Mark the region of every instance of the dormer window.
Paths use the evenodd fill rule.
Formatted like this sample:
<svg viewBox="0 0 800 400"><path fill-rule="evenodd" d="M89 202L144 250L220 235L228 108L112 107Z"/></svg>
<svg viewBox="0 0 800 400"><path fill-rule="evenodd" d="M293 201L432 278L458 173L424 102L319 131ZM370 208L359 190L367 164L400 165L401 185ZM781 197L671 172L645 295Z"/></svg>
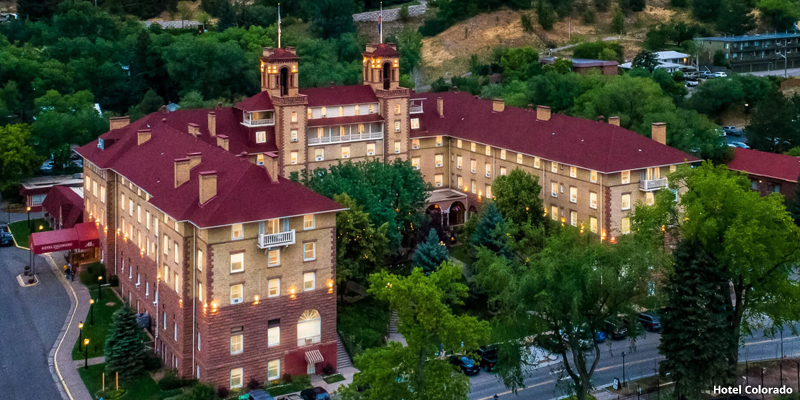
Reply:
<svg viewBox="0 0 800 400"><path fill-rule="evenodd" d="M325 118L327 114L327 109L326 107L322 107L321 110L321 117Z"/></svg>
<svg viewBox="0 0 800 400"><path fill-rule="evenodd" d="M260 131L256 132L256 143L265 143L266 141L266 131Z"/></svg>
<svg viewBox="0 0 800 400"><path fill-rule="evenodd" d="M310 108L308 108L307 111L307 119L312 119L313 113L312 109Z"/></svg>
<svg viewBox="0 0 800 400"><path fill-rule="evenodd" d="M344 116L344 108L341 106L340 105L338 112L338 116Z"/></svg>
<svg viewBox="0 0 800 400"><path fill-rule="evenodd" d="M368 108L368 112L369 114L373 114L374 112L374 106L373 104L369 104Z"/></svg>
<svg viewBox="0 0 800 400"><path fill-rule="evenodd" d="M359 105L355 105L355 112L354 110L355 115L360 115L360 107Z"/></svg>

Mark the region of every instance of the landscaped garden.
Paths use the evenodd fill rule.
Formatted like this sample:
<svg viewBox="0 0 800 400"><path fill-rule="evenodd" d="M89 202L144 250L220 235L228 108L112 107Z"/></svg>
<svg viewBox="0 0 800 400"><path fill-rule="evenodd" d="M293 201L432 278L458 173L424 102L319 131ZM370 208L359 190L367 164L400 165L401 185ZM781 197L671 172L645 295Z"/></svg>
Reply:
<svg viewBox="0 0 800 400"><path fill-rule="evenodd" d="M96 286L89 288L90 297L96 300L87 314L81 320L83 323L82 333L75 345L73 349L72 356L73 360L79 360L85 358L86 354L81 343L83 339L89 339L88 354L89 358L104 356L104 347L107 334L112 321L112 316L115 311L122 307L122 303L110 287L103 287L103 298L98 300L98 292Z"/></svg>
<svg viewBox="0 0 800 400"><path fill-rule="evenodd" d="M44 219L33 219L29 221L27 220L17 221L8 225L16 242L20 247L29 248L29 237L31 233L49 231L52 229Z"/></svg>

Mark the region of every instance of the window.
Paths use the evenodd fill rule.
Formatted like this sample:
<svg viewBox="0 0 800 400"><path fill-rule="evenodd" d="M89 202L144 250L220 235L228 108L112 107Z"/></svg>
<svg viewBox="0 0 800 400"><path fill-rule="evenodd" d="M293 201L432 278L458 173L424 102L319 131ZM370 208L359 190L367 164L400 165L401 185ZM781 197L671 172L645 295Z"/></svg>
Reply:
<svg viewBox="0 0 800 400"><path fill-rule="evenodd" d="M500 175L503 176L507 175L507 171L506 167L500 167Z"/></svg>
<svg viewBox="0 0 800 400"><path fill-rule="evenodd" d="M631 202L631 195L629 194L622 194L621 199L621 206L622 210L629 210L631 207L630 200Z"/></svg>
<svg viewBox="0 0 800 400"><path fill-rule="evenodd" d="M419 170L420 168L420 157L414 157L411 159L412 167L415 169Z"/></svg>
<svg viewBox="0 0 800 400"><path fill-rule="evenodd" d="M552 220L558 220L558 207L555 205L551 205L551 216Z"/></svg>
<svg viewBox="0 0 800 400"><path fill-rule="evenodd" d="M777 184L773 186L772 191L774 193L781 193L781 186Z"/></svg>
<svg viewBox="0 0 800 400"><path fill-rule="evenodd" d="M264 155L262 154L257 154L257 165L264 165Z"/></svg>
<svg viewBox="0 0 800 400"><path fill-rule="evenodd" d="M233 354L241 354L243 351L243 334L239 333L241 334L233 335L232 335L230 339L230 353Z"/></svg>
<svg viewBox="0 0 800 400"><path fill-rule="evenodd" d="M350 146L342 146L341 151L341 157L344 158L350 158Z"/></svg>
<svg viewBox="0 0 800 400"><path fill-rule="evenodd" d="M308 215L304 215L304 230L313 229L315 228L315 215L313 214L306 214Z"/></svg>
<svg viewBox="0 0 800 400"><path fill-rule="evenodd" d="M121 194L120 197L120 209L124 211L125 209L125 199L124 194Z"/></svg>
<svg viewBox="0 0 800 400"><path fill-rule="evenodd" d="M276 297L280 296L280 278L275 278L273 279L269 279L268 282L268 297Z"/></svg>
<svg viewBox="0 0 800 400"><path fill-rule="evenodd" d="M569 189L570 198L570 202L573 203L577 203L578 192L578 188L576 187L571 186Z"/></svg>
<svg viewBox="0 0 800 400"><path fill-rule="evenodd" d="M456 158L456 165L457 169L461 169L462 167L462 163L463 159L461 155L458 155Z"/></svg>
<svg viewBox="0 0 800 400"><path fill-rule="evenodd" d="M462 139L458 139L457 142L457 148L462 148Z"/></svg>
<svg viewBox="0 0 800 400"><path fill-rule="evenodd" d="M279 320L269 320L268 323L268 347L276 346L280 344L280 329Z"/></svg>
<svg viewBox="0 0 800 400"><path fill-rule="evenodd" d="M551 182L551 196L554 197L558 197L558 191L559 187L557 182Z"/></svg>
<svg viewBox="0 0 800 400"><path fill-rule="evenodd" d="M243 369L241 368L235 368L237 369L232 369L230 373L230 388L238 388L242 387L242 383Z"/></svg>
<svg viewBox="0 0 800 400"><path fill-rule="evenodd" d="M435 157L435 167L440 168L438 167L443 167L443 155L441 154L436 154Z"/></svg>
<svg viewBox="0 0 800 400"><path fill-rule="evenodd" d="M374 106L373 104L369 104L368 107L368 111L370 114L374 113Z"/></svg>
<svg viewBox="0 0 800 400"><path fill-rule="evenodd" d="M307 111L307 119L312 119L313 113L312 109L310 108L308 108Z"/></svg>
<svg viewBox="0 0 800 400"><path fill-rule="evenodd" d="M654 203L654 196L653 192L646 192L645 195L646 199L645 200L646 205L653 205Z"/></svg>
<svg viewBox="0 0 800 400"><path fill-rule="evenodd" d="M269 361L268 366L268 380L274 380L279 378L280 376L280 359L276 360Z"/></svg>
<svg viewBox="0 0 800 400"><path fill-rule="evenodd" d="M230 273L244 272L244 252L240 252L238 253L234 253L230 254Z"/></svg>
<svg viewBox="0 0 800 400"><path fill-rule="evenodd" d="M401 151L401 142L399 141L395 141L394 144L394 150L395 154L399 154Z"/></svg>
<svg viewBox="0 0 800 400"><path fill-rule="evenodd" d="M627 184L630 183L630 171L622 171L621 174L621 180L623 184Z"/></svg>
<svg viewBox="0 0 800 400"><path fill-rule="evenodd" d="M593 182L597 182L597 171L590 171L590 181Z"/></svg>
<svg viewBox="0 0 800 400"><path fill-rule="evenodd" d="M630 219L627 217L621 219L621 233L624 234L629 234L630 232Z"/></svg>
<svg viewBox="0 0 800 400"><path fill-rule="evenodd" d="M175 273L174 274L174 289L176 293L180 295L180 286L181 288L180 278L179 274L177 272Z"/></svg>
<svg viewBox="0 0 800 400"><path fill-rule="evenodd" d="M491 146L486 145L485 148L485 154L486 156L490 156L492 155Z"/></svg>
<svg viewBox="0 0 800 400"><path fill-rule="evenodd" d="M256 143L265 143L266 141L266 131L257 131L256 134Z"/></svg>
<svg viewBox="0 0 800 400"><path fill-rule="evenodd" d="M91 177L90 179L87 175L84 179L85 183L85 190L88 191L89 191L91 183Z"/></svg>
<svg viewBox="0 0 800 400"><path fill-rule="evenodd" d="M342 106L339 106L338 111L338 116L344 116L344 110Z"/></svg>
<svg viewBox="0 0 800 400"><path fill-rule="evenodd" d="M296 122L298 121L298 117L297 112L292 112L291 115L291 122Z"/></svg>
<svg viewBox="0 0 800 400"><path fill-rule="evenodd" d="M558 171L558 163L553 161L552 163L551 161L551 172L553 173L557 173Z"/></svg>
<svg viewBox="0 0 800 400"><path fill-rule="evenodd" d="M129 201L129 216L131 216L132 218L134 211L134 202L132 198L130 198Z"/></svg>
<svg viewBox="0 0 800 400"><path fill-rule="evenodd" d="M316 149L315 150L315 160L318 161L323 161L324 159L324 149L318 148Z"/></svg>
<svg viewBox="0 0 800 400"><path fill-rule="evenodd" d="M488 198L492 198L491 187L491 185L487 184L485 188L486 197Z"/></svg>
<svg viewBox="0 0 800 400"><path fill-rule="evenodd" d="M164 282L167 283L169 282L169 275L170 277L169 267L166 265L164 265L163 268L163 274Z"/></svg>
<svg viewBox="0 0 800 400"><path fill-rule="evenodd" d="M359 105L355 105L354 108L354 114L356 115L360 115L360 107Z"/></svg>
<svg viewBox="0 0 800 400"><path fill-rule="evenodd" d="M590 217L589 220L589 227L591 232L596 234L597 232L598 234L598 221L596 217Z"/></svg>
<svg viewBox="0 0 800 400"><path fill-rule="evenodd" d="M309 242L303 244L304 254L304 261L311 261L316 259L316 249L315 242Z"/></svg>
<svg viewBox="0 0 800 400"><path fill-rule="evenodd" d="M436 174L435 177L435 187L442 187L443 185L443 174Z"/></svg>
<svg viewBox="0 0 800 400"><path fill-rule="evenodd" d="M394 123L394 128L395 132L400 132L401 128L400 120L395 120Z"/></svg>
<svg viewBox="0 0 800 400"><path fill-rule="evenodd" d="M573 226L577 226L577 212L575 211L570 211L570 224Z"/></svg>
<svg viewBox="0 0 800 400"><path fill-rule="evenodd" d="M175 263L179 263L179 246L177 242L175 242L174 245L174 261Z"/></svg>
<svg viewBox="0 0 800 400"><path fill-rule="evenodd" d="M280 265L280 249L273 249L268 252L268 266L276 266Z"/></svg>
<svg viewBox="0 0 800 400"><path fill-rule="evenodd" d="M292 129L290 133L290 138L291 142L297 142L298 140L298 132L296 129Z"/></svg>
<svg viewBox="0 0 800 400"><path fill-rule="evenodd" d="M238 284L230 286L230 303L233 304L237 304L242 302L243 300L243 285L241 284Z"/></svg>
<svg viewBox="0 0 800 400"><path fill-rule="evenodd" d="M758 181L756 180L751 180L751 190L758 190ZM123 221L124 223L124 220Z"/></svg>
<svg viewBox="0 0 800 400"><path fill-rule="evenodd" d="M169 239L167 235L164 235L163 238L163 251L165 255L168 254L169 244ZM124 223L123 225L123 232L124 230Z"/></svg>
<svg viewBox="0 0 800 400"><path fill-rule="evenodd" d="M443 145L443 137L441 136L436 136L435 139L435 146L438 147L442 147Z"/></svg>
<svg viewBox="0 0 800 400"><path fill-rule="evenodd" d="M471 180L471 191L474 195L476 192L476 182L473 178L473 180Z"/></svg>
<svg viewBox="0 0 800 400"><path fill-rule="evenodd" d="M475 144L474 142L470 144L470 148L471 152L476 152L476 142Z"/></svg>
<svg viewBox="0 0 800 400"><path fill-rule="evenodd" d="M396 104L394 108L394 113L396 114L400 114L401 112L401 108L400 104Z"/></svg>
<svg viewBox="0 0 800 400"><path fill-rule="evenodd" d="M100 198L102 203L106 203L106 188L103 186L101 186L100 189Z"/></svg>
<svg viewBox="0 0 800 400"><path fill-rule="evenodd" d="M303 345L319 342L321 331L321 320L320 315L317 310L305 310L300 317L297 324L297 333L298 345L302 346Z"/></svg>
<svg viewBox="0 0 800 400"><path fill-rule="evenodd" d="M203 288L202 283L198 282L198 287L197 292L198 300L202 302L204 298L203 293Z"/></svg>
<svg viewBox="0 0 800 400"><path fill-rule="evenodd" d="M590 192L590 208L595 209L597 209L597 193L593 192Z"/></svg>
<svg viewBox="0 0 800 400"><path fill-rule="evenodd" d="M485 162L485 176L487 177L491 177L492 168L491 163L487 162L486 164Z"/></svg>
<svg viewBox="0 0 800 400"><path fill-rule="evenodd" d="M670 165L669 170L670 173L675 172L677 168L677 166L675 165Z"/></svg>
<svg viewBox="0 0 800 400"><path fill-rule="evenodd" d="M523 164L523 155L520 153L518 153L517 156L517 161L515 161L519 164Z"/></svg>
<svg viewBox="0 0 800 400"><path fill-rule="evenodd" d="M375 153L375 144L373 143L369 143L371 144L367 144L367 154L368 156L376 154Z"/></svg>
<svg viewBox="0 0 800 400"><path fill-rule="evenodd" d="M327 113L327 109L326 107L322 107L321 110L321 115L323 118L326 117Z"/></svg>
<svg viewBox="0 0 800 400"><path fill-rule="evenodd" d="M307 272L303 274L304 284L304 291L308 291L316 289L315 288L315 272Z"/></svg>
<svg viewBox="0 0 800 400"><path fill-rule="evenodd" d="M292 165L296 165L298 162L298 152L296 151L292 151L290 155L290 162Z"/></svg>
<svg viewBox="0 0 800 400"><path fill-rule="evenodd" d="M573 166L570 166L570 177L575 178L577 177L577 168Z"/></svg>
<svg viewBox="0 0 800 400"><path fill-rule="evenodd" d="M459 175L457 178L457 185L460 190L463 186L463 177Z"/></svg>
<svg viewBox="0 0 800 400"><path fill-rule="evenodd" d="M500 154L501 161L502 160L506 160L506 151L505 149L501 149Z"/></svg>
<svg viewBox="0 0 800 400"><path fill-rule="evenodd" d="M231 239L233 240L244 239L243 224L233 224L231 227Z"/></svg>
<svg viewBox="0 0 800 400"><path fill-rule="evenodd" d="M475 159L471 159L471 172L474 173L476 172L477 162Z"/></svg>
<svg viewBox="0 0 800 400"><path fill-rule="evenodd" d="M411 129L419 129L419 118L414 118L412 119L411 120Z"/></svg>

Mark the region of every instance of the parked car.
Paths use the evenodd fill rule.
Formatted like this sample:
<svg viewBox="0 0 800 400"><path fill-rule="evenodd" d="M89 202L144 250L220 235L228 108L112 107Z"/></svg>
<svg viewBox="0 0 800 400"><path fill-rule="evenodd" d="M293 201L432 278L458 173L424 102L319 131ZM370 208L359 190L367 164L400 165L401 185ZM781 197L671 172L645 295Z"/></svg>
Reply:
<svg viewBox="0 0 800 400"><path fill-rule="evenodd" d="M253 390L248 393L249 397L247 400L276 400L264 390L262 389L256 389L258 390Z"/></svg>
<svg viewBox="0 0 800 400"><path fill-rule="evenodd" d="M728 76L726 72L715 72L714 75L714 77L719 78L723 78Z"/></svg>
<svg viewBox="0 0 800 400"><path fill-rule="evenodd" d="M289 394L281 396L278 397L277 400L303 400L302 397L295 393L290 393L292 394Z"/></svg>
<svg viewBox="0 0 800 400"><path fill-rule="evenodd" d="M606 338L606 334L602 331L597 331L594 339L596 343L601 343L605 342Z"/></svg>
<svg viewBox="0 0 800 400"><path fill-rule="evenodd" d="M621 321L616 321L606 320L606 334L611 337L612 340L619 340L623 339L628 336L628 331L627 327L625 323Z"/></svg>
<svg viewBox="0 0 800 400"><path fill-rule="evenodd" d="M300 392L300 396L304 400L330 400L331 398L328 392L324 388L320 387L315 387L310 389L306 389Z"/></svg>
<svg viewBox="0 0 800 400"><path fill-rule="evenodd" d="M462 373L468 376L475 375L479 373L480 369L480 365L476 363L473 359L462 355L451 355L450 358L450 363L454 365L458 366Z"/></svg>
<svg viewBox="0 0 800 400"><path fill-rule="evenodd" d="M660 316L656 313L652 311L648 311L638 314L637 319L644 327L648 331L656 332L660 331L662 327L660 321Z"/></svg>
<svg viewBox="0 0 800 400"><path fill-rule="evenodd" d="M700 73L700 77L704 79L712 79L716 77L714 73L710 71L703 71Z"/></svg>
<svg viewBox="0 0 800 400"><path fill-rule="evenodd" d="M727 135L740 136L742 135L742 130L739 129L735 126L723 126L722 128L724 133Z"/></svg>
<svg viewBox="0 0 800 400"><path fill-rule="evenodd" d="M683 72L684 79L687 80L695 80L695 81L700 77L700 73L697 71L686 71L688 72Z"/></svg>
<svg viewBox="0 0 800 400"><path fill-rule="evenodd" d="M749 149L750 147L750 146L741 141L737 141L735 142L731 142L730 141L729 146L741 148L745 149Z"/></svg>
<svg viewBox="0 0 800 400"><path fill-rule="evenodd" d="M476 352L481 358L480 362L480 366L487 372L492 370L498 361L498 345L490 345L488 346L481 346Z"/></svg>
<svg viewBox="0 0 800 400"><path fill-rule="evenodd" d="M699 85L699 81L695 79L689 79L691 80L686 80L686 86L689 87L695 87Z"/></svg>

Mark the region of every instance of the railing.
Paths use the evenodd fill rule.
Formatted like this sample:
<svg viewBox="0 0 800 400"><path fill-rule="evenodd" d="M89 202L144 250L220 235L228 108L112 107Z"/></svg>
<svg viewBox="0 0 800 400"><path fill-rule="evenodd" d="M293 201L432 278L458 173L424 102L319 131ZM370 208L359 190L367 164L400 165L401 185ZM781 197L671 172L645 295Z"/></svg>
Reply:
<svg viewBox="0 0 800 400"><path fill-rule="evenodd" d="M383 136L382 130L377 132L367 132L359 134L335 135L331 136L315 137L308 137L308 145L313 145L335 143L358 141L362 140L377 139L381 139Z"/></svg>
<svg viewBox="0 0 800 400"><path fill-rule="evenodd" d="M258 247L262 249L279 246L290 245L295 243L295 230L291 230L287 231L273 234L259 234Z"/></svg>
<svg viewBox="0 0 800 400"><path fill-rule="evenodd" d="M308 346L313 344L318 343L321 341L321 335L315 335L317 336L313 336L304 338L299 338L297 342L297 346L299 347Z"/></svg>
<svg viewBox="0 0 800 400"><path fill-rule="evenodd" d="M660 179L644 180L640 181L640 190L647 191L651 191L656 190L667 187L667 178L658 178Z"/></svg>
<svg viewBox="0 0 800 400"><path fill-rule="evenodd" d="M423 111L422 105L411 105L409 109L410 114L413 114L422 113Z"/></svg>
<svg viewBox="0 0 800 400"><path fill-rule="evenodd" d="M275 122L274 118L270 118L268 119L261 119L245 120L244 124L251 126L270 126L275 124Z"/></svg>

